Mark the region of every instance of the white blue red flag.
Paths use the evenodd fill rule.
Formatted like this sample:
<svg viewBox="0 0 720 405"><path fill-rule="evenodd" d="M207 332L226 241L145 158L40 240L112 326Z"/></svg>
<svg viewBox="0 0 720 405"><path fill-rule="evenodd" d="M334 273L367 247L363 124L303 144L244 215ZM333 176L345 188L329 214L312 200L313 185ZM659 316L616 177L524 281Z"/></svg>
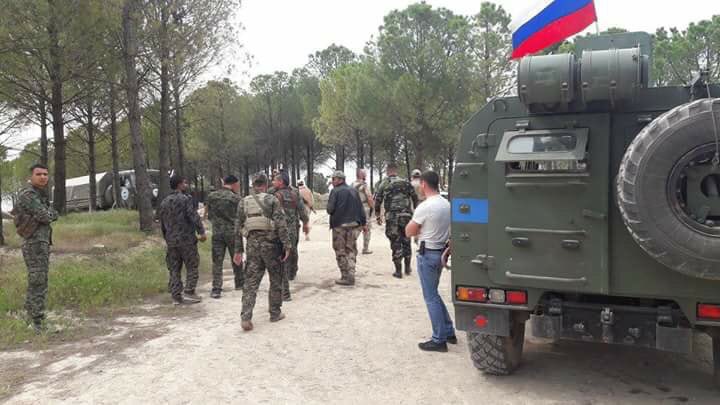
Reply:
<svg viewBox="0 0 720 405"><path fill-rule="evenodd" d="M597 20L596 12L593 0L534 0L534 2L527 10L516 17L511 24L513 48L512 58L519 58L529 54L533 54L561 41L581 31Z"/></svg>

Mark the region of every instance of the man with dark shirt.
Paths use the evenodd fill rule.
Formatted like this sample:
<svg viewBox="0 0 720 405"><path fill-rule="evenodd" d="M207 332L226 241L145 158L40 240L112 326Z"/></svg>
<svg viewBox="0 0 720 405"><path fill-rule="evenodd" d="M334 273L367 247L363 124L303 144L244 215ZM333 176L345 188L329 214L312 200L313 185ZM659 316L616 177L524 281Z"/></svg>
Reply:
<svg viewBox="0 0 720 405"><path fill-rule="evenodd" d="M334 282L339 285L351 286L355 284L355 272L357 252L357 239L361 231L367 230L367 220L364 209L357 190L345 184L345 174L341 171L335 171L332 176L333 189L330 194L327 207L327 212L330 216L330 228L332 229L333 247L342 278Z"/></svg>
<svg viewBox="0 0 720 405"><path fill-rule="evenodd" d="M207 210L208 218L212 224L212 247L213 277L211 297L216 299L221 297L223 282L223 266L226 250L231 260L234 255L235 241L234 230L238 204L241 199L239 194L240 186L239 180L233 174L224 178L222 188L209 194L207 201ZM235 290L241 290L244 283L242 267L233 264L234 284Z"/></svg>
<svg viewBox="0 0 720 405"><path fill-rule="evenodd" d="M191 197L185 194L189 184L186 178L175 174L170 180L170 186L174 191L164 199L160 205L158 214L161 224L162 232L167 245L166 262L168 267L170 279L170 287L173 300L176 305L185 303L190 304L201 302L200 297L195 294L198 278L199 255L197 247L197 240L204 242L206 238L205 230L200 217L194 208ZM184 263L186 270L186 284L183 294L183 285L181 275L181 270Z"/></svg>

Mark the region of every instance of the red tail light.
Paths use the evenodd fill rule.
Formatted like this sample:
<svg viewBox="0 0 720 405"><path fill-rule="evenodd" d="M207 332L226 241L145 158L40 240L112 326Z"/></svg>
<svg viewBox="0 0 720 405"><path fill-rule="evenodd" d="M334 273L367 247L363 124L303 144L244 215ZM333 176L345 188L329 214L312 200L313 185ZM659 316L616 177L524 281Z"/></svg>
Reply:
<svg viewBox="0 0 720 405"><path fill-rule="evenodd" d="M512 305L527 305L527 293L524 291L506 291L506 303Z"/></svg>
<svg viewBox="0 0 720 405"><path fill-rule="evenodd" d="M462 301L483 302L487 302L487 290L483 288L478 288L458 287L456 291L456 296L458 300Z"/></svg>
<svg viewBox="0 0 720 405"><path fill-rule="evenodd" d="M697 309L697 317L703 319L711 320L720 321L720 305L710 304L698 304Z"/></svg>

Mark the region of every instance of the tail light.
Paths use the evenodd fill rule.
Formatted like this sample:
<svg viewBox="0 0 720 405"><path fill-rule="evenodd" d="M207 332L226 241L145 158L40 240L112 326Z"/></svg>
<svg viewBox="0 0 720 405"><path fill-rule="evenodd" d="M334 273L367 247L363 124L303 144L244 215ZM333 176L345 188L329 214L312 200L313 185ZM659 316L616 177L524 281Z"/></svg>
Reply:
<svg viewBox="0 0 720 405"><path fill-rule="evenodd" d="M476 288L462 287L458 287L456 291L456 295L457 299L461 301L482 302L486 302L488 299L487 294L487 290L484 288Z"/></svg>
<svg viewBox="0 0 720 405"><path fill-rule="evenodd" d="M697 317L703 319L716 321L720 321L720 305L714 304L698 304L697 309Z"/></svg>
<svg viewBox="0 0 720 405"><path fill-rule="evenodd" d="M528 301L527 300L527 293L524 291L506 291L506 303L512 305L526 305Z"/></svg>

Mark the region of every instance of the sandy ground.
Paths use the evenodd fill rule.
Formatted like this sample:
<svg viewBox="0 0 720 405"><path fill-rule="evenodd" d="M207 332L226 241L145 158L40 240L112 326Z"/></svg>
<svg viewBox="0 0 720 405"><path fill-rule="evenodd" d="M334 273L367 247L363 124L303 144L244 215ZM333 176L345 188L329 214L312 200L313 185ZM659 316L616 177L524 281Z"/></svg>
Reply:
<svg viewBox="0 0 720 405"><path fill-rule="evenodd" d="M416 274L398 281L391 277L388 242L376 227L372 245L374 255L360 256L356 288L337 287L332 281L339 276L324 219L316 217L310 242L300 242L300 272L293 286L295 300L282 306L288 318L277 324L269 324L267 309L267 277L262 284L254 319L255 330L245 334L239 327L241 292L228 291L221 300L208 299L208 284L199 291L207 298L197 306L174 308L168 306L144 308L144 315L115 319L112 333L37 352L19 351L0 353L0 375L13 380L1 382L12 395L5 400L11 404L66 403L80 404L199 403L429 403L554 404L682 403L711 404L720 402L719 392L712 388L708 362L654 351L576 343L544 344L527 339L523 367L512 377L498 378L481 375L471 366L464 333L459 334L460 342L447 353L425 353L418 350L417 343L429 337L430 329ZM449 274L444 275L442 282L444 296L449 297ZM231 272L226 270L226 280L230 286Z"/></svg>

